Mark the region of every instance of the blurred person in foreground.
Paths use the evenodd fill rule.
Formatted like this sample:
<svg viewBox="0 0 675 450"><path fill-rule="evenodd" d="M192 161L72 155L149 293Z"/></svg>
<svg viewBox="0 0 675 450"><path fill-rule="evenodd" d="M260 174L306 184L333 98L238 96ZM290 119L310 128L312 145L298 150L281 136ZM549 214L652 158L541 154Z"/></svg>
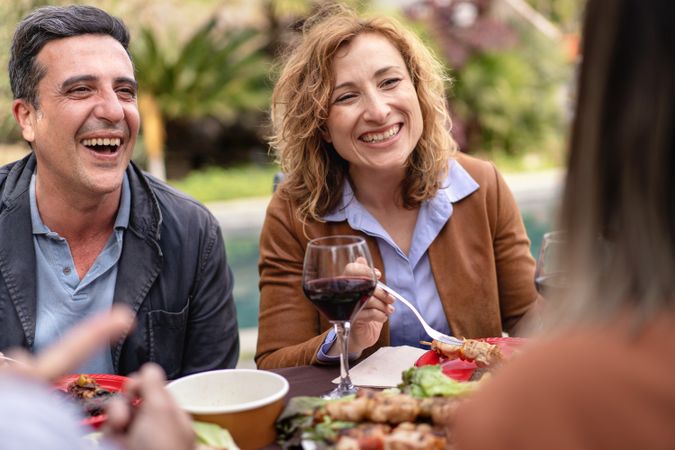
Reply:
<svg viewBox="0 0 675 450"><path fill-rule="evenodd" d="M675 237L675 27L675 4L670 0L590 0L586 7L578 103L573 130L561 224L569 233L569 245L565 260L572 274L570 292L558 298L549 317L551 335L542 338L498 373L456 412L454 433L458 449L675 449Z"/></svg>
<svg viewBox="0 0 675 450"><path fill-rule="evenodd" d="M24 158L0 169L0 351L17 345L37 352L58 339L64 332L90 314L108 309L115 303L127 304L136 315L137 328L85 362L78 372L129 374L148 361L158 362L170 378L212 369L234 367L238 359L239 345L235 308L232 296L232 274L226 260L224 244L219 225L205 207L145 173L130 161L140 126L137 99L138 88L128 47L130 34L121 20L91 6L39 7L19 24L13 37L9 66L9 77L14 98L13 113L32 152Z"/></svg>
<svg viewBox="0 0 675 450"><path fill-rule="evenodd" d="M493 164L459 153L451 136L445 94L445 79L442 66L418 38L392 19L380 17L366 19L341 6L327 7L306 21L302 37L286 59L273 93L271 113L274 133L271 143L285 177L271 200L261 234L259 271L261 296L256 363L261 368L335 362L339 353L331 327L303 294L301 280L305 248L310 239L330 235L357 235L365 237L382 280L414 303L431 326L445 333L465 337L501 336L503 331L512 332L538 299L533 280L534 265L522 219L511 192ZM378 287L351 325L350 356L365 356L381 346L420 345L420 340L431 340L407 307L393 308L393 298Z"/></svg>
<svg viewBox="0 0 675 450"><path fill-rule="evenodd" d="M107 410L108 418L104 429L105 438L97 443L83 437L93 431L79 424L80 416L71 403L56 395L50 390L49 383L61 376L70 373L100 347L123 336L132 327L133 315L129 309L123 306L115 306L107 312L96 314L84 320L64 334L63 338L48 347L36 356L25 353L11 353L15 360L10 362L0 359L0 450L33 449L62 450L117 449L144 450L180 450L193 448L195 438L189 416L182 410L164 387L165 382L164 373L160 367L151 363L145 364L137 374L132 375L124 388L128 395L140 398L141 402L132 412L127 402L118 398L111 401Z"/></svg>

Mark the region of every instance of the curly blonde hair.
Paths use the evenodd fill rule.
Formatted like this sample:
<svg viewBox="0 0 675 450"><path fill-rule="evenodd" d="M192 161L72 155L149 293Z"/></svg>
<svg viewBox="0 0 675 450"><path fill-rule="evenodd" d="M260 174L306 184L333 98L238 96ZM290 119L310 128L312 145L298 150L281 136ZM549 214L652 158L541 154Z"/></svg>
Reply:
<svg viewBox="0 0 675 450"><path fill-rule="evenodd" d="M340 5L333 5L321 10L305 22L302 36L286 57L272 95L271 117L273 132L270 142L285 179L279 190L296 204L298 217L304 221L308 219L321 221L321 217L335 208L341 198L343 185L348 174L348 163L338 155L333 146L322 139L321 132L325 128L335 76L332 70L332 61L338 51L360 34L375 33L384 36L400 51L418 95L424 125L421 137L407 162L406 175L402 183L403 206L413 208L433 197L440 187L447 173L449 160L457 152L457 146L450 134L451 123L445 97L445 83L449 81L442 65L418 38L395 20L383 17L361 18L352 10Z"/></svg>

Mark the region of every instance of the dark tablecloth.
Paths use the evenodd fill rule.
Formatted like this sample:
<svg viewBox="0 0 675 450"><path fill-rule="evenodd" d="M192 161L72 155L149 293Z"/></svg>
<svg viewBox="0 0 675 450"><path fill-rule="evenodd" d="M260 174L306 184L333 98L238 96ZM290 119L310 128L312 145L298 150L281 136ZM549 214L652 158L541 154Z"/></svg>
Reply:
<svg viewBox="0 0 675 450"><path fill-rule="evenodd" d="M339 366L301 366L271 370L274 372L285 377L289 383L289 391L286 399L298 396L319 396L325 394L337 386L331 381L339 376Z"/></svg>
<svg viewBox="0 0 675 450"><path fill-rule="evenodd" d="M286 401L292 397L301 396L319 396L328 392L337 386L331 382L333 379L339 376L339 366L301 366L271 370L271 371L283 376L289 381L289 391L286 397ZM276 443L265 447L265 450L275 450L280 448Z"/></svg>

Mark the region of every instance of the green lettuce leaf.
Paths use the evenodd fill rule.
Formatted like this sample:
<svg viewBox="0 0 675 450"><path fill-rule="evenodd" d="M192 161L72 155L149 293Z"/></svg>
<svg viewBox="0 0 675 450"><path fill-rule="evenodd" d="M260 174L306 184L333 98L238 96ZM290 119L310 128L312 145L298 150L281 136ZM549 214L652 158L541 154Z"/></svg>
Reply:
<svg viewBox="0 0 675 450"><path fill-rule="evenodd" d="M401 391L409 395L420 398L439 396L451 397L454 396L460 396L475 390L478 384L477 382L461 382L454 380L443 374L440 365L430 365L419 367L413 367L405 371L402 375L403 383L398 386Z"/></svg>
<svg viewBox="0 0 675 450"><path fill-rule="evenodd" d="M317 449L329 448L336 438L340 430L353 427L355 423L332 420L328 415L324 415L319 419L315 419L315 413L328 402L337 401L343 401L354 397L350 396L336 400L327 400L316 397L301 396L291 398L276 423L279 444L284 450L301 449L303 441L313 441Z"/></svg>
<svg viewBox="0 0 675 450"><path fill-rule="evenodd" d="M193 421L193 428L196 434L197 442L219 449L239 450L239 448L236 444L228 431L218 425L204 422Z"/></svg>

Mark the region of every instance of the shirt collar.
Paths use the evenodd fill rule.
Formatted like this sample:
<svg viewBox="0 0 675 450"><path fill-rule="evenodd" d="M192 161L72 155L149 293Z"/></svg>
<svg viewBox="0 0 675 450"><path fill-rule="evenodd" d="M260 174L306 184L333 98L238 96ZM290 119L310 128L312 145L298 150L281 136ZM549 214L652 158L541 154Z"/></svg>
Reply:
<svg viewBox="0 0 675 450"><path fill-rule="evenodd" d="M131 195L129 181L126 173L124 173L120 202L120 204L114 225L115 229L126 229L129 223L131 202ZM31 177L29 189L30 211L31 209L32 230L33 234L46 234L50 232L49 228L42 222L37 205L35 190L36 176L34 171Z"/></svg>
<svg viewBox="0 0 675 450"><path fill-rule="evenodd" d="M450 163L448 174L441 187L434 197L428 201L429 208L437 212L447 220L452 211L452 204L466 197L478 189L479 185L461 165L458 161L453 159ZM369 218L371 214L364 214L365 209L355 197L350 183L346 181L343 187L342 198L335 209L321 218L328 222L338 222L347 220L352 228L361 229L364 218Z"/></svg>

